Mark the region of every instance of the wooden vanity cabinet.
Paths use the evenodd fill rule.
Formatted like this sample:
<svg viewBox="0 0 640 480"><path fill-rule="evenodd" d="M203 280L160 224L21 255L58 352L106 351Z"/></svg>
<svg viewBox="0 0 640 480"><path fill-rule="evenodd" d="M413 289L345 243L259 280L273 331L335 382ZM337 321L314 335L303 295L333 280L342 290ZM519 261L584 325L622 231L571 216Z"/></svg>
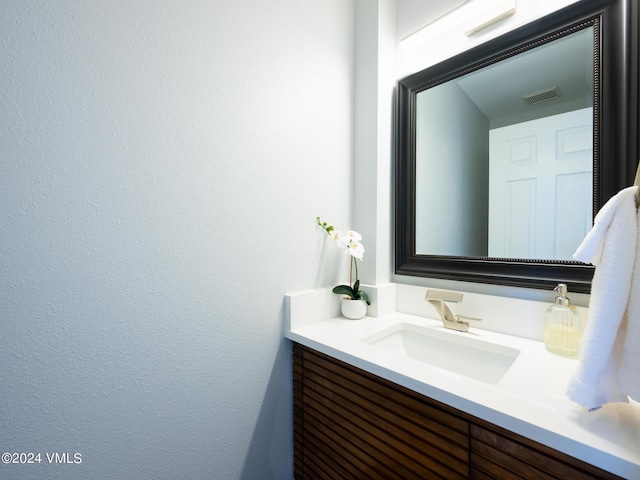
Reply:
<svg viewBox="0 0 640 480"><path fill-rule="evenodd" d="M545 446L488 423L396 384L294 342L293 349L294 435L294 474L296 479L437 479L550 479L571 480L600 478L613 480L618 477Z"/></svg>

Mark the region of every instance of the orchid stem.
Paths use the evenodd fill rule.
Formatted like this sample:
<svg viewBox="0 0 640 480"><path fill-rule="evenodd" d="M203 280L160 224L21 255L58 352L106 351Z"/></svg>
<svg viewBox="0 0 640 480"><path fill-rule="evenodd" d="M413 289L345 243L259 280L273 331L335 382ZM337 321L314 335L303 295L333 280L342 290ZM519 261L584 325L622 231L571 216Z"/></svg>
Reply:
<svg viewBox="0 0 640 480"><path fill-rule="evenodd" d="M358 279L358 270L356 258L353 258L353 265L355 265L355 275L357 281Z"/></svg>
<svg viewBox="0 0 640 480"><path fill-rule="evenodd" d="M350 275L349 282L352 287L353 284L352 278L353 268L353 262L350 262Z"/></svg>

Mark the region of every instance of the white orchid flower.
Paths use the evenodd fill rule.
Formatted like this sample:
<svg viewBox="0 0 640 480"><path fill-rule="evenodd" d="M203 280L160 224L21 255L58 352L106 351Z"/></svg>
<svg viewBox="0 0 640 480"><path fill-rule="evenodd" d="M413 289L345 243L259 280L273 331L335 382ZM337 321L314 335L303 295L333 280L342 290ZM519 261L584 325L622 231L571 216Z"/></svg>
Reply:
<svg viewBox="0 0 640 480"><path fill-rule="evenodd" d="M331 237L338 246L346 246L346 243L342 243L344 242L344 233L338 230L333 230L330 232L328 232Z"/></svg>
<svg viewBox="0 0 640 480"><path fill-rule="evenodd" d="M351 240L347 246L348 248L347 252L353 257L359 260L362 260L364 252L364 248L362 244L359 242L355 240Z"/></svg>
<svg viewBox="0 0 640 480"><path fill-rule="evenodd" d="M336 230L333 236L334 240L336 240L338 247L349 247L349 244L353 241L358 242L362 240L362 236L357 232L352 230L345 231Z"/></svg>
<svg viewBox="0 0 640 480"><path fill-rule="evenodd" d="M357 232L352 230L349 230L344 234L352 240L359 241L363 240L362 239L362 236Z"/></svg>

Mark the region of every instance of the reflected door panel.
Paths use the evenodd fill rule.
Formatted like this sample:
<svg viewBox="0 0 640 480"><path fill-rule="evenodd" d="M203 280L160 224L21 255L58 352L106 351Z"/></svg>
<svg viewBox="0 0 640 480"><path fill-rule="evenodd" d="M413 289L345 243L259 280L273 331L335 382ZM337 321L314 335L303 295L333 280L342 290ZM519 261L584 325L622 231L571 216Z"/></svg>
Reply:
<svg viewBox="0 0 640 480"><path fill-rule="evenodd" d="M489 257L534 258L556 260L569 260L591 226L592 212L592 149L593 113L591 107L490 130Z"/></svg>

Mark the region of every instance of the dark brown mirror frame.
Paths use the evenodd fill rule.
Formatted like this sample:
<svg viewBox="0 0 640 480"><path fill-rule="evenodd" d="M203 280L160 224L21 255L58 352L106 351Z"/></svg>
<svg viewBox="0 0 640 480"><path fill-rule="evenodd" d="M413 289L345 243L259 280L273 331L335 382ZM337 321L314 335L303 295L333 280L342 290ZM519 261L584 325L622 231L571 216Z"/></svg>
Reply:
<svg viewBox="0 0 640 480"><path fill-rule="evenodd" d="M577 262L476 257L454 257L416 254L415 241L416 224L415 217L416 206L415 101L417 93L461 75L542 44L581 28L593 26L597 46L594 53L595 86L594 95L594 213L598 211L607 200L622 188L632 185L639 157L638 36L639 13L637 0L584 0L424 70L400 80L397 86L395 182L395 274L532 288L553 288L558 282L567 283L570 291L589 293L594 267Z"/></svg>

